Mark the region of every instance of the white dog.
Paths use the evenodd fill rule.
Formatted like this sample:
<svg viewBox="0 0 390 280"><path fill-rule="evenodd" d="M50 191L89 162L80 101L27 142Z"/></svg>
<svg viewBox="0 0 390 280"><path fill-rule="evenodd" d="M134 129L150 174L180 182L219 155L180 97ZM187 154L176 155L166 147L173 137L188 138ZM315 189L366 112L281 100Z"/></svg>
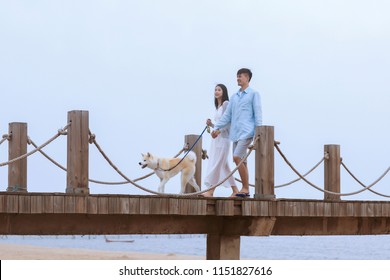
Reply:
<svg viewBox="0 0 390 280"><path fill-rule="evenodd" d="M194 176L196 168L195 164L197 159L195 153L191 151L187 155L181 162L181 158L159 158L154 156L149 153L143 155L142 153L143 161L138 163L143 168L148 167L155 171L156 175L160 178L160 184L157 192L165 193L164 192L165 185L169 179L181 172L181 194L184 193L187 182L188 183L193 186L196 191L201 191L195 180Z"/></svg>

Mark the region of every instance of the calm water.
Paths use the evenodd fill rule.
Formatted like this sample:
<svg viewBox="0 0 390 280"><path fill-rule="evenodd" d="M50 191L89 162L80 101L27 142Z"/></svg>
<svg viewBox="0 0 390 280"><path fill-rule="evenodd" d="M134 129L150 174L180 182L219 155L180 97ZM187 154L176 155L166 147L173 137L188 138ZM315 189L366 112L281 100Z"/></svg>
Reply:
<svg viewBox="0 0 390 280"><path fill-rule="evenodd" d="M390 259L390 235L377 235L373 236L305 236L301 237L293 236L245 237L241 237L241 258L252 259L263 259L286 260L292 259L301 260L309 259L320 260L324 260L328 259L335 260L339 259L346 260L375 260ZM202 235L118 235L96 236L78 236L0 236L0 243L20 244L24 244L57 248L75 248L92 249L108 251L128 251L137 252L170 254L168 253L205 256L206 252L206 236ZM112 240L125 242L106 242L105 238ZM124 241L135 240L131 243Z"/></svg>

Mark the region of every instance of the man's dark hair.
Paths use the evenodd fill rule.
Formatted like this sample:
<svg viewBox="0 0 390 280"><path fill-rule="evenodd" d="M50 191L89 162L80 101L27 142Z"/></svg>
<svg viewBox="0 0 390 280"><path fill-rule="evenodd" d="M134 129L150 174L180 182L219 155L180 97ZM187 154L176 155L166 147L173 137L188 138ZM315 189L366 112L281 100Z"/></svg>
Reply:
<svg viewBox="0 0 390 280"><path fill-rule="evenodd" d="M250 69L246 68L242 68L238 70L237 75L242 74L247 74L249 78L249 82L250 81L252 77L252 73Z"/></svg>

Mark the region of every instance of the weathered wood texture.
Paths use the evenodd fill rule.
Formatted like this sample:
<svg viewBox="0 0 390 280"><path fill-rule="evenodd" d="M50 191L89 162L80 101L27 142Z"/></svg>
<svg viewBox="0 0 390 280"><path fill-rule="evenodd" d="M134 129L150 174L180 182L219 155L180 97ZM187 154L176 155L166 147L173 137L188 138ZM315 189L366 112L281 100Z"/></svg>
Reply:
<svg viewBox="0 0 390 280"><path fill-rule="evenodd" d="M219 235L211 234L207 234L207 243L206 260L236 260L240 259L240 236Z"/></svg>
<svg viewBox="0 0 390 280"><path fill-rule="evenodd" d="M223 239L227 236L307 235L390 234L390 202L384 201L332 201L310 200L245 200L165 197L113 195L50 194L28 193L14 193L2 192L0 196L0 234L147 234L208 234L221 236L220 246L225 246ZM223 249L213 248L213 254Z"/></svg>
<svg viewBox="0 0 390 280"><path fill-rule="evenodd" d="M324 152L326 156L324 163L324 182L325 190L336 193L340 193L340 166L341 162L340 151L340 145L324 145ZM324 193L324 200L340 200L340 196L328 193Z"/></svg>
<svg viewBox="0 0 390 280"><path fill-rule="evenodd" d="M72 193L89 194L88 180L89 178L89 157L89 116L88 111L70 111L68 114L68 122L70 125L68 129L67 138L67 182L66 193Z"/></svg>
<svg viewBox="0 0 390 280"><path fill-rule="evenodd" d="M9 124L9 134L11 137L9 143L9 160L11 160L27 153L27 123L21 123L15 122ZM27 192L27 158L24 158L9 164L8 169L8 185L7 192Z"/></svg>
<svg viewBox="0 0 390 280"><path fill-rule="evenodd" d="M202 185L202 138L200 138L192 150L196 155L197 159L196 164L196 171L194 176L197 183L200 188ZM186 146L187 144L189 149L194 143L195 143L199 136L200 135L186 135L184 141ZM187 184L185 191L185 193L188 193L195 192L195 189L189 184Z"/></svg>
<svg viewBox="0 0 390 280"><path fill-rule="evenodd" d="M16 193L0 192L0 213L45 213L70 214L74 213L85 214L123 214L146 215L222 216L227 217L239 216L248 217L390 217L390 201L335 201L288 199L273 200L245 199L181 197L174 196L170 197L119 195L93 195L49 193Z"/></svg>
<svg viewBox="0 0 390 280"><path fill-rule="evenodd" d="M254 197L257 198L270 199L275 198L274 191L274 126L261 126L256 128L256 135L259 139L255 147L256 148L255 163L255 193Z"/></svg>

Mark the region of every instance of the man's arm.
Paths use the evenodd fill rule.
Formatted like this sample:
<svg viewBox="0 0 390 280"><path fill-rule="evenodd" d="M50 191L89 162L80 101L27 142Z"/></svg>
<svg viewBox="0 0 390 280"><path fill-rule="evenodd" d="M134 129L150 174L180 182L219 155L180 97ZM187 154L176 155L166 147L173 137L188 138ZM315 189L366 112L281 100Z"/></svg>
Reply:
<svg viewBox="0 0 390 280"><path fill-rule="evenodd" d="M227 107L220 120L214 125L214 129L216 130L220 130L220 129L225 127L227 125L231 123L232 111L232 102L229 102L228 106Z"/></svg>
<svg viewBox="0 0 390 280"><path fill-rule="evenodd" d="M252 103L254 115L255 121L255 125L257 126L261 126L262 124L262 114L261 99L260 94L257 92L255 92L254 95L253 103Z"/></svg>

